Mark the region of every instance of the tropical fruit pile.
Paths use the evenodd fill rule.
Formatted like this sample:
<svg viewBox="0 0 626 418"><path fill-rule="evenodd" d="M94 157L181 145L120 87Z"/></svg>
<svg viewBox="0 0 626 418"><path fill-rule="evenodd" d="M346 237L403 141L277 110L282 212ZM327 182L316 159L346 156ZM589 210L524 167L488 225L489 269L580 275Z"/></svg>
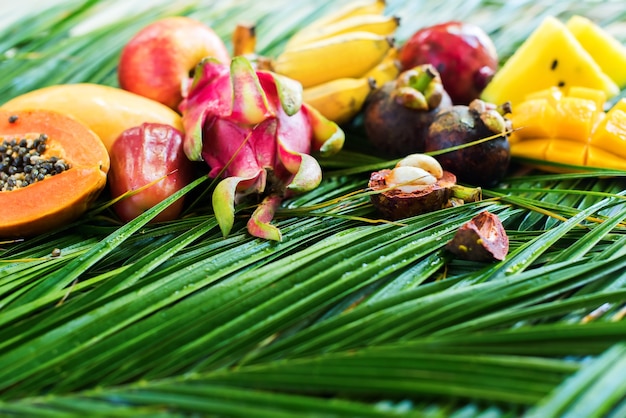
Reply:
<svg viewBox="0 0 626 418"><path fill-rule="evenodd" d="M395 0L223 1L57 0L26 12L18 24L0 27L0 92L0 397L0 416L229 416L252 417L342 416L361 417L422 416L487 417L626 416L626 288L626 199L626 103L614 89L624 84L623 46L604 31L618 34L626 13L617 2L550 2L493 0L432 2Z"/></svg>
<svg viewBox="0 0 626 418"><path fill-rule="evenodd" d="M2 235L36 234L78 217L106 187L102 178L108 175L109 189L119 221L126 223L188 185L195 174L203 173L216 180L211 205L224 236L231 232L236 204L249 199L259 199L247 225L250 234L280 241L282 233L270 223L284 198L316 188L323 176L317 158L336 154L344 145L344 127L362 114L366 140L383 155L393 159L426 152L434 155L443 170L474 186L494 186L506 175L511 155L568 164L626 168L622 143L626 137L626 115L621 102L607 113L602 107L626 85L626 48L584 16L574 16L565 24L548 16L500 70L494 43L481 28L466 22L452 21L420 28L401 46L394 37L401 21L387 13L384 0L356 0L296 31L275 57L254 56L254 27L248 27L249 44L236 37L232 54L213 29L189 17L166 17L144 27L122 47L118 68L119 88L86 83L48 87L26 93L3 104L2 138L5 144L17 143L33 132L48 136L48 149L41 156L68 162L66 173L45 173L37 184L29 185L31 164L13 163L13 155L3 155L4 190L0 193L0 204L26 202L35 194L50 196L50 210L25 209L19 219L4 218L0 223ZM182 216L185 204L182 198L153 221L168 221ZM94 180L69 189L63 181L88 167L90 172L82 177ZM66 140L82 130L71 128L76 123L83 125L82 140ZM79 158L79 144L98 142ZM571 145L576 151L563 153L558 150Z"/></svg>

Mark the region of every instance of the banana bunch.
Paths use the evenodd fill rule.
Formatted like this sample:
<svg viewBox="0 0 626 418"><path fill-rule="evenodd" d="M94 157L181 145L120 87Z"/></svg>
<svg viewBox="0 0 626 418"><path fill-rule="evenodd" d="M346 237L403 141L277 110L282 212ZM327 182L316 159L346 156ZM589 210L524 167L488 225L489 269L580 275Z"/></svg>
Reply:
<svg viewBox="0 0 626 418"><path fill-rule="evenodd" d="M385 0L356 0L336 11L317 20L295 33L286 44L283 52L270 63L273 71L299 81L302 85L304 101L315 108L327 118L339 124L347 123L360 111L369 93L376 87L396 78L399 72L397 57L397 50L394 44L393 36L399 24L398 17L384 15Z"/></svg>

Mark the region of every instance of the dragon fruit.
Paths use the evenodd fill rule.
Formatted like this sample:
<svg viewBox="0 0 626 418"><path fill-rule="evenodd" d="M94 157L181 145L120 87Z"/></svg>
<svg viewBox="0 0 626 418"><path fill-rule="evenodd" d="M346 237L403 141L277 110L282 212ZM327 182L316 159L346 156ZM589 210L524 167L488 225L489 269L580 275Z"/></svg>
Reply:
<svg viewBox="0 0 626 418"><path fill-rule="evenodd" d="M262 200L247 223L248 232L253 236L280 241L282 237L280 229L270 223L284 198L313 189L321 183L322 173L319 163L311 154L317 153L324 157L337 152L343 147L345 135L339 127L302 102L302 86L297 82L269 71L256 70L245 56L236 56L228 66L208 57L198 64L193 77L183 88L183 100L180 105L185 130L184 151L191 161L205 161L210 167L209 177L221 179L213 191L212 204L217 221L224 236L228 235L234 225L235 205L248 195L262 196Z"/></svg>

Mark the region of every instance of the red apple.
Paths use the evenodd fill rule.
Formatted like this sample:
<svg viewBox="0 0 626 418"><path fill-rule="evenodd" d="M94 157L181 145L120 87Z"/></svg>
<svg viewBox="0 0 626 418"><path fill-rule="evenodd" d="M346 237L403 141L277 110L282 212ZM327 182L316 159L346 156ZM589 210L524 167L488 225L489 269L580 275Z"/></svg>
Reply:
<svg viewBox="0 0 626 418"><path fill-rule="evenodd" d="M199 21L188 17L176 16L161 19L141 29L124 47L121 53L118 69L118 78L120 86L124 89L158 101L176 110L178 105L182 99L181 88L183 81L189 78L190 73L203 58L211 56L225 63L230 62L230 56L224 42L210 27Z"/></svg>
<svg viewBox="0 0 626 418"><path fill-rule="evenodd" d="M451 98L454 104L461 104L466 105L478 97L496 72L498 63L498 56L492 40L483 29L476 25L470 23L455 21L451 21L423 28L414 33L401 48L399 55L399 60L404 70L423 64L432 64L439 71L444 88Z"/></svg>

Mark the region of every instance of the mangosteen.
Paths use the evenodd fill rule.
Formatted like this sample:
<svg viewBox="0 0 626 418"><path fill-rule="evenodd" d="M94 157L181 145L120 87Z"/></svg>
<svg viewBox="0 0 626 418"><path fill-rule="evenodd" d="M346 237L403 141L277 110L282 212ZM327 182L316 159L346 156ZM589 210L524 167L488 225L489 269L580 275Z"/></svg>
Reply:
<svg viewBox="0 0 626 418"><path fill-rule="evenodd" d="M510 163L510 147L508 139L511 129L511 121L505 116L512 111L509 102L499 106L478 99L474 99L469 105L457 105L438 113L429 128L425 143L425 152L431 152L443 150L454 147L462 147L436 155L436 159L440 162L444 169L455 173L461 182L483 187L489 187L498 184L506 173ZM463 145L482 139L486 141L464 147Z"/></svg>
<svg viewBox="0 0 626 418"><path fill-rule="evenodd" d="M509 248L509 240L505 230L498 216L487 211L481 212L459 228L451 241L447 243L446 249L457 256L462 259L474 261L490 261L503 260L507 255Z"/></svg>
<svg viewBox="0 0 626 418"><path fill-rule="evenodd" d="M444 171L435 159L425 154L414 154L406 157L397 163L396 167L392 169L385 169L371 173L368 185L369 189L376 192L370 196L370 200L385 219L396 220L418 215L471 201L479 201L482 197L481 189L461 186L456 183L456 177L453 173Z"/></svg>
<svg viewBox="0 0 626 418"><path fill-rule="evenodd" d="M373 91L368 98L364 107L364 127L366 135L372 145L387 158L399 158L407 154L423 152L428 129L438 111L451 107L452 103L449 96L442 86L441 79L436 69L431 64L425 64L410 69L400 73L396 80L389 81Z"/></svg>

